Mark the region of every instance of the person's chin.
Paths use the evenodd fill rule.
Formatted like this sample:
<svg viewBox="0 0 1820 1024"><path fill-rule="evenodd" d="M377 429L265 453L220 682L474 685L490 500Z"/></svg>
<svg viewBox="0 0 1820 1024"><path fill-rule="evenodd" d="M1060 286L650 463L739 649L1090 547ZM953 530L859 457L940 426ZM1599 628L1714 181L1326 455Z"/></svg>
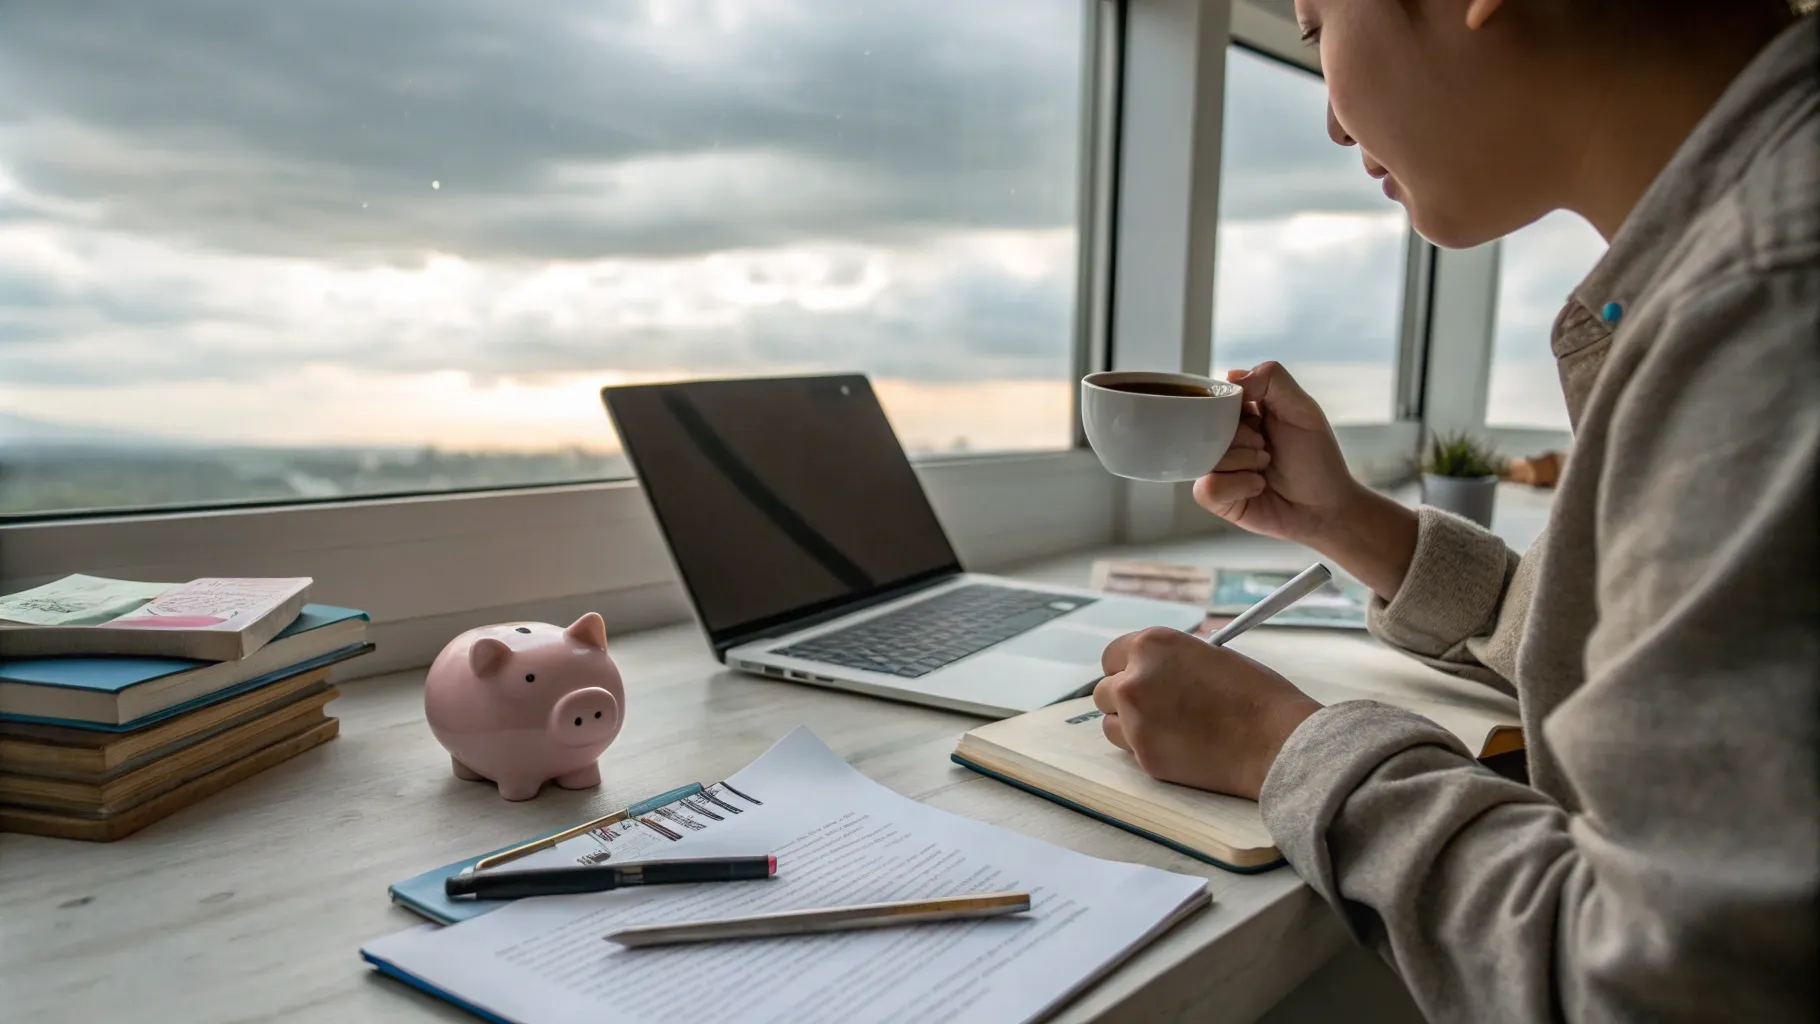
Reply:
<svg viewBox="0 0 1820 1024"><path fill-rule="evenodd" d="M1496 232L1487 232L1470 218L1462 218L1410 197L1405 190L1399 188L1399 201L1408 213L1411 228L1424 239L1437 247L1453 250L1471 249L1502 236Z"/></svg>

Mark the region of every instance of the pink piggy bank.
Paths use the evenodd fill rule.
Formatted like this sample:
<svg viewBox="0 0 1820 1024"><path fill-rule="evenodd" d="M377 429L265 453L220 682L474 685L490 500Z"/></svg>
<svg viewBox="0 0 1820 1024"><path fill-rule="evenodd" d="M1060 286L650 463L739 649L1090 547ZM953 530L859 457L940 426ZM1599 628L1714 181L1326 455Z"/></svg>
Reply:
<svg viewBox="0 0 1820 1024"><path fill-rule="evenodd" d="M621 675L608 653L604 620L590 611L565 628L543 623L511 623L477 628L459 635L442 650L427 672L424 697L427 723L438 741L451 754L454 774L461 780L494 780L503 799L516 801L534 798L547 781L573 789L600 785L598 758L618 735L623 719L624 696Z"/></svg>

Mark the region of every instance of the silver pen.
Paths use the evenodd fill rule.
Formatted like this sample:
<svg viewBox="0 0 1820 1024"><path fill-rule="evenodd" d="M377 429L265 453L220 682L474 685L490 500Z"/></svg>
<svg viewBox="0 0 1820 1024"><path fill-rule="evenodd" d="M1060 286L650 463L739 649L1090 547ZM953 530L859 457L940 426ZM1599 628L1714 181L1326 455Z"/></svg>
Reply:
<svg viewBox="0 0 1820 1024"><path fill-rule="evenodd" d="M1323 563L1316 563L1303 571L1239 615L1232 621L1207 638L1207 642L1215 646L1222 646L1251 627L1270 618L1306 596L1331 582L1332 574Z"/></svg>
<svg viewBox="0 0 1820 1024"><path fill-rule="evenodd" d="M756 914L751 916L626 927L603 937L608 941L624 946L637 947L827 932L1007 915L1025 912L1032 908L1032 894L1028 891L996 892Z"/></svg>

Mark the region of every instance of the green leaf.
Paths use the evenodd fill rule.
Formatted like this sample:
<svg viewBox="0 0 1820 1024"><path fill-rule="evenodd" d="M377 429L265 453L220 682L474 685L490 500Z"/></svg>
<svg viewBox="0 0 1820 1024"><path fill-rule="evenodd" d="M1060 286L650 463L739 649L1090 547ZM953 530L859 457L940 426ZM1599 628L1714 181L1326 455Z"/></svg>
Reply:
<svg viewBox="0 0 1820 1024"><path fill-rule="evenodd" d="M1422 472L1435 476L1469 478L1502 475L1506 462L1489 443L1481 441L1465 431L1432 437L1420 467Z"/></svg>

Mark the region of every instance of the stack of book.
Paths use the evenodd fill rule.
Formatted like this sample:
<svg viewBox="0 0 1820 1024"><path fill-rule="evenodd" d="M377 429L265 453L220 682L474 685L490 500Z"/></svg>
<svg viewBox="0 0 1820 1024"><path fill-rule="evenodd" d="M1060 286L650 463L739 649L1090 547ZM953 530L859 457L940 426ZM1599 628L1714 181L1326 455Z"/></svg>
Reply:
<svg viewBox="0 0 1820 1024"><path fill-rule="evenodd" d="M202 579L183 584L162 584L74 576L0 599L0 830L96 841L116 840L336 736L339 722L323 710L339 693L329 680L333 665L369 652L366 612L308 603L309 579Z"/></svg>

